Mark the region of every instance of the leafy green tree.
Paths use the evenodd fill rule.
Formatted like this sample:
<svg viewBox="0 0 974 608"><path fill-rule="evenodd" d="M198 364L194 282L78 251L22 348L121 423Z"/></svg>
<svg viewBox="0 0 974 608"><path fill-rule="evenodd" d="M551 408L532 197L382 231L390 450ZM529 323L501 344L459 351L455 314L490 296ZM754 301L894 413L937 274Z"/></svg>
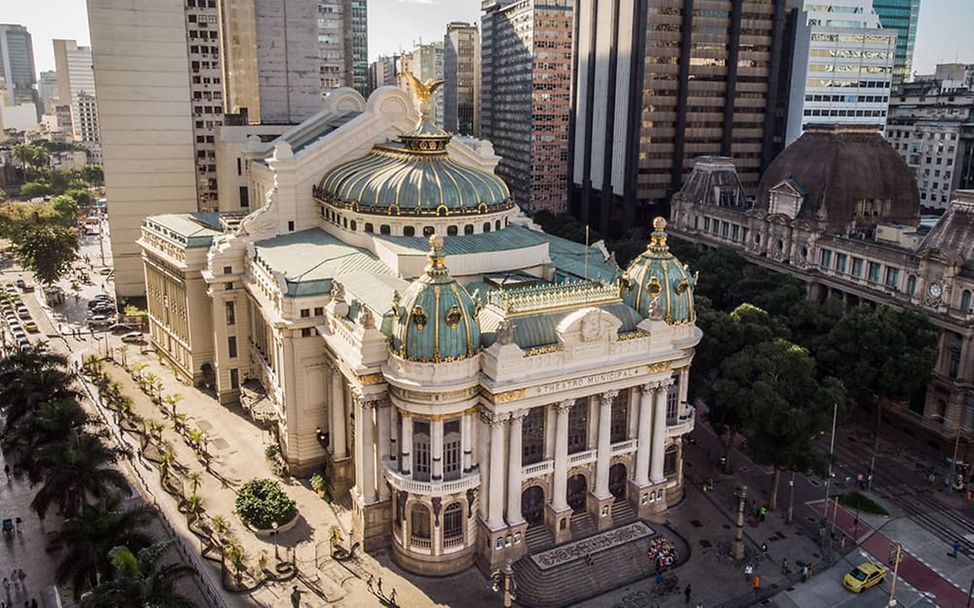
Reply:
<svg viewBox="0 0 974 608"><path fill-rule="evenodd" d="M56 580L61 584L72 583L76 600L86 588L93 588L103 580L110 579L115 572L109 554L114 547L125 546L138 550L151 544L152 538L146 529L157 515L150 506L142 504L124 508L117 495L110 495L93 504L86 505L76 514L66 519L61 528L52 538L52 544L65 546L65 552L56 573Z"/></svg>
<svg viewBox="0 0 974 608"><path fill-rule="evenodd" d="M78 399L80 395L71 387L75 377L67 368L66 359L62 355L48 352L43 346L36 346L17 351L0 360L0 409L5 415L4 433L9 432L23 420L32 416L40 405L64 399Z"/></svg>
<svg viewBox="0 0 974 608"><path fill-rule="evenodd" d="M292 519L296 512L296 504L283 490L279 482L268 479L254 479L244 484L237 493L235 504L235 512L246 523L260 529L270 529L274 523L281 525Z"/></svg>
<svg viewBox="0 0 974 608"><path fill-rule="evenodd" d="M180 562L163 564L162 559L176 542L171 540L151 545L138 551L137 556L126 546L113 548L108 555L117 572L114 580L105 582L94 588L80 603L80 608L191 608L196 605L176 591L176 584L182 579L198 575L195 568Z"/></svg>
<svg viewBox="0 0 974 608"><path fill-rule="evenodd" d="M891 398L908 398L912 393L928 384L936 361L939 333L926 316L909 311L882 307L873 308L862 306L856 308L837 322L829 333L821 340L818 354L821 364L831 373L839 377L853 393L877 396L876 442L884 408Z"/></svg>
<svg viewBox="0 0 974 608"><path fill-rule="evenodd" d="M52 285L64 276L76 259L79 246L76 231L62 226L49 224L30 227L14 237L14 249L17 259L25 269L32 271L38 280L47 285Z"/></svg>
<svg viewBox="0 0 974 608"><path fill-rule="evenodd" d="M817 358L822 340L843 317L846 313L844 304L840 299L829 297L825 302L803 299L791 306L787 314L781 318L788 326L795 342L807 348Z"/></svg>
<svg viewBox="0 0 974 608"><path fill-rule="evenodd" d="M91 195L88 188L72 188L67 190L64 194L70 197L75 201L79 208L83 209L89 207L93 203Z"/></svg>
<svg viewBox="0 0 974 608"><path fill-rule="evenodd" d="M26 471L31 482L35 484L41 481L45 468L41 455L50 451L52 446L57 446L54 451L63 451L68 441L85 428L91 421L90 417L86 414L77 399L70 397L43 402L38 406L33 416L23 419L4 435L2 444L4 451L14 451L18 454L20 466Z"/></svg>
<svg viewBox="0 0 974 608"><path fill-rule="evenodd" d="M749 452L754 461L774 468L768 508L776 510L780 473L785 470L804 471L817 465L818 461L812 448L813 441L829 426L834 405L845 410L846 394L841 381L830 376L820 382L817 378L815 361L804 348L783 339L776 339L748 346L728 359L722 366L716 393L722 402L731 403L740 417L743 433L748 440Z"/></svg>
<svg viewBox="0 0 974 608"><path fill-rule="evenodd" d="M97 434L79 433L63 448L52 447L49 452L40 456L41 464L46 470L42 484L30 506L43 518L51 505L58 505L59 511L73 517L85 505L120 492L130 492L126 477L114 466L118 459L118 451L107 446Z"/></svg>
<svg viewBox="0 0 974 608"><path fill-rule="evenodd" d="M54 188L48 180L39 180L24 183L20 189L20 196L25 199L31 199L50 195L50 194L54 193Z"/></svg>
<svg viewBox="0 0 974 608"><path fill-rule="evenodd" d="M51 207L63 226L73 226L77 224L79 212L79 204L73 197L66 194L55 196L50 202Z"/></svg>

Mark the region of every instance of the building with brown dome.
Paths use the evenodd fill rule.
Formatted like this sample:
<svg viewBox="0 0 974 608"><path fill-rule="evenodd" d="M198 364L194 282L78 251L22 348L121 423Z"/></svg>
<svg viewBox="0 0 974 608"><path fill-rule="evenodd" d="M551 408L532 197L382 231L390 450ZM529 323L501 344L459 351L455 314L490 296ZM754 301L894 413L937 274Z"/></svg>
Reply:
<svg viewBox="0 0 974 608"><path fill-rule="evenodd" d="M701 157L672 204L673 232L680 237L702 245L732 247L756 264L797 277L807 285L809 298L837 297L851 305L867 302L925 312L942 333L939 356L930 385L922 396L892 406L902 423L925 430L951 447L958 435L974 436L974 301L974 191L959 191L943 217L933 226L921 221L918 189L908 166L876 129L838 125L809 127L801 137L778 156L763 175L756 200L747 198L729 157Z"/></svg>

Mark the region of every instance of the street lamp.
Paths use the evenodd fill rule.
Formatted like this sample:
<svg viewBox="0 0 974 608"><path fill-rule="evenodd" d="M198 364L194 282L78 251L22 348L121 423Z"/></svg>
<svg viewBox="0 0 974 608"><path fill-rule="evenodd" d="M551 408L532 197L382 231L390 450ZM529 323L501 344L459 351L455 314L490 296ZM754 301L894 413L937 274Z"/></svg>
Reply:
<svg viewBox="0 0 974 608"><path fill-rule="evenodd" d="M894 568L893 577L891 585L888 607L893 607L897 605L897 601L895 597L896 584L898 575L898 570L900 563L902 546L898 543L895 545Z"/></svg>

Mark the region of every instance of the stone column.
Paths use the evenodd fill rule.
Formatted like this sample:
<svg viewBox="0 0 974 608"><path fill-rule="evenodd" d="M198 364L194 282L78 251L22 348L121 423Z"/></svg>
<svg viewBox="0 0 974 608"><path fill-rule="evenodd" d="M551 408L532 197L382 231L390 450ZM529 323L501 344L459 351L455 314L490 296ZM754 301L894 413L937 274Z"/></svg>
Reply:
<svg viewBox="0 0 974 608"><path fill-rule="evenodd" d="M356 451L356 469L361 472L355 477L365 505L375 502L375 470L373 413L377 402L360 397L356 397L356 431L355 435Z"/></svg>
<svg viewBox="0 0 974 608"><path fill-rule="evenodd" d="M401 471L399 454L400 456L399 435L399 418L398 409L395 405L390 403L389 410L389 463L392 470Z"/></svg>
<svg viewBox="0 0 974 608"><path fill-rule="evenodd" d="M331 404L332 416L332 424L331 437L334 459L339 461L348 457L346 428L347 430L345 399L343 387L343 375L334 368L331 375L331 384L332 400Z"/></svg>
<svg viewBox="0 0 974 608"><path fill-rule="evenodd" d="M461 421L461 440L462 460L461 464L463 474L469 473L472 469L473 453L472 447L473 443L473 429L472 416L470 411L466 411L462 414Z"/></svg>
<svg viewBox="0 0 974 608"><path fill-rule="evenodd" d="M679 378L679 398L678 402L679 406L678 412L681 417L686 416L688 409L688 394L689 372L689 366L686 366L680 369Z"/></svg>
<svg viewBox="0 0 974 608"><path fill-rule="evenodd" d="M392 459L394 464L391 448L395 444L391 443L390 434L391 423L388 411L394 409L387 398L383 398L377 405L376 414L376 423L378 440L376 446L376 464L377 470L375 475L379 501L385 501L389 499L389 485L385 482L384 473L385 461Z"/></svg>
<svg viewBox="0 0 974 608"><path fill-rule="evenodd" d="M606 499L611 496L608 485L611 454L610 431L612 403L618 394L619 390L610 390L600 395L598 427L597 461L596 466L596 486L594 494L599 499Z"/></svg>
<svg viewBox="0 0 974 608"><path fill-rule="evenodd" d="M441 482L443 478L443 448L444 432L442 415L433 415L431 419L431 480L434 482Z"/></svg>
<svg viewBox="0 0 974 608"><path fill-rule="evenodd" d="M492 413L489 419L484 420L489 424L491 429L490 438L490 464L489 487L488 516L487 525L492 531L504 527L503 510L503 475L504 471L503 460L503 426L505 418Z"/></svg>
<svg viewBox="0 0 974 608"><path fill-rule="evenodd" d="M401 429L400 458L400 471L405 476L411 476L411 452L413 444L413 418L407 410L401 410Z"/></svg>
<svg viewBox="0 0 974 608"><path fill-rule="evenodd" d="M557 414L555 444L555 452L553 478L553 487L551 500L552 508L557 512L566 511L569 507L567 500L568 445L568 420L570 409L575 405L575 400L567 400L557 404ZM584 408L588 404L583 404Z"/></svg>
<svg viewBox="0 0 974 608"><path fill-rule="evenodd" d="M649 485L649 472L652 425L652 398L654 384L645 384L640 387L639 419L637 439L637 446L635 471L633 480L637 487L644 487Z"/></svg>
<svg viewBox="0 0 974 608"><path fill-rule="evenodd" d="M651 467L650 474L651 482L655 484L665 482L664 467L666 428L667 424L666 418L667 396L668 389L673 383L672 378L662 382L656 392L655 399L652 445Z"/></svg>
<svg viewBox="0 0 974 608"><path fill-rule="evenodd" d="M522 450L522 442L523 420L527 414L527 410L523 409L512 413L510 419L510 434L508 456L507 520L509 525L517 525L524 521L521 511Z"/></svg>

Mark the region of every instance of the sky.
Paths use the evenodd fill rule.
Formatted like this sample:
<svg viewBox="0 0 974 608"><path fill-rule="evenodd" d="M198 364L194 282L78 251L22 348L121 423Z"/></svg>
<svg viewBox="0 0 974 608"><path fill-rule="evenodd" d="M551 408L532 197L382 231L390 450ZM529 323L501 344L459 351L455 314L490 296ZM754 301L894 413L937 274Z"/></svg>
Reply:
<svg viewBox="0 0 974 608"><path fill-rule="evenodd" d="M369 58L413 47L415 42L442 40L447 22L454 21L479 21L481 0L369 0ZM955 62L974 63L974 37L970 33L970 24L974 22L974 0L922 0L914 60L914 72L931 74L936 63ZM26 25L33 37L35 60L38 71L54 69L52 39L57 38L77 39L81 45L87 45L89 40L85 0L0 0L0 22Z"/></svg>

